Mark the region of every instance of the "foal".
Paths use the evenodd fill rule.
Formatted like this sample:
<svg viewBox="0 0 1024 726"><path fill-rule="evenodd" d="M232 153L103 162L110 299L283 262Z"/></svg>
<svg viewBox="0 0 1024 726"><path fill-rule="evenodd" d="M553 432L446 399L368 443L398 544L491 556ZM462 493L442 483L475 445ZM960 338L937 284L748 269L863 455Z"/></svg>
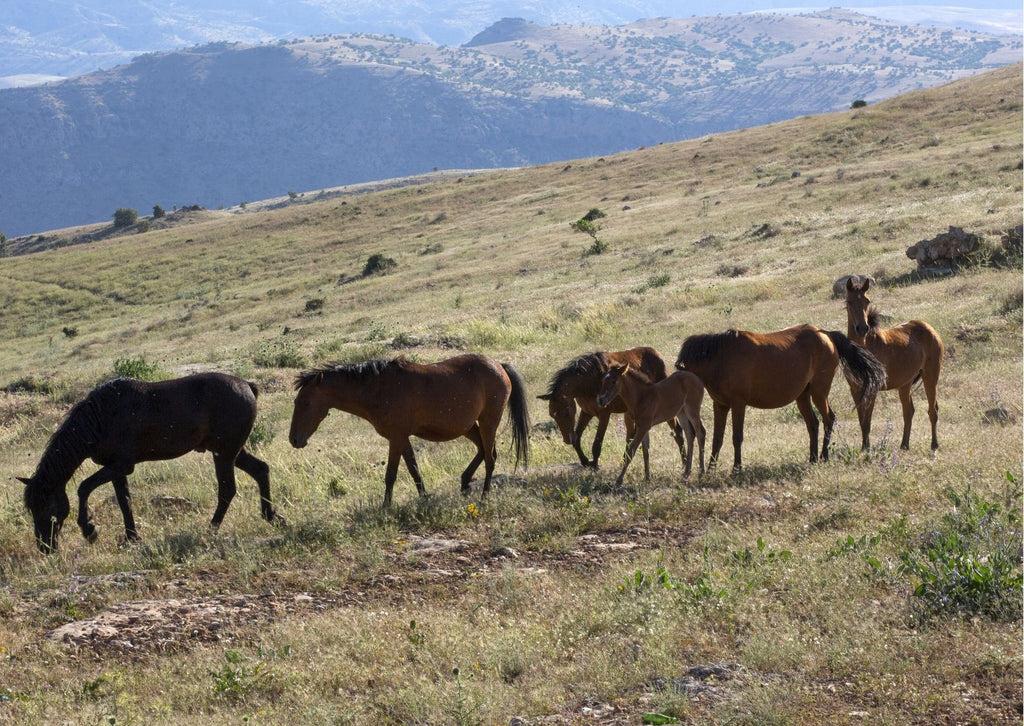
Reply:
<svg viewBox="0 0 1024 726"><path fill-rule="evenodd" d="M627 364L612 366L602 379L600 392L597 398L599 404L605 405L617 395L622 399L636 426L633 437L627 444L622 468L616 482L621 485L626 471L639 445L647 441L651 427L667 421L672 428L684 465L683 479L689 477L692 467L693 440L696 435L699 446L700 475L704 474L704 448L706 432L700 418L700 409L704 394L704 387L696 375L687 371L678 371L655 383ZM685 454L683 437L680 433L677 418L685 419ZM644 473L649 482L649 472Z"/></svg>

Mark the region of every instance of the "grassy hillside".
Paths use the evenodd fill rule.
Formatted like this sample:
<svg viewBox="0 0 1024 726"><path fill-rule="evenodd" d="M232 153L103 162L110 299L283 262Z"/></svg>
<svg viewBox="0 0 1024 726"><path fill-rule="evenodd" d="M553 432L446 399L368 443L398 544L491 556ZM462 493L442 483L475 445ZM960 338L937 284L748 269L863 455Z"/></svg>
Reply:
<svg viewBox="0 0 1024 726"><path fill-rule="evenodd" d="M1020 593L993 578L965 615L912 594L930 576L941 589L966 560L992 571L1008 551L1010 576L1020 575L1021 387L1021 268L998 252L1000 233L1021 223L1021 66L864 108L620 154L353 195L299 195L288 204L200 213L165 229L0 260L0 442L0 469L8 480L0 529L0 713L5 721L140 722L500 723L638 723L647 711L694 723L1020 723ZM831 296L832 281L849 273L871 274L879 283L872 298L895 320L926 319L943 335L948 351L939 388L941 449L930 454L922 393L909 453L897 449L902 425L897 395L883 392L875 411L874 450L864 456L846 383L837 379L831 397L840 417L832 463L806 465L806 433L795 408L748 412L742 475L721 470L681 484L678 456L666 431L652 435L652 483L634 465L622 490L612 486L623 441L621 426L610 429L599 473L580 470L537 399L553 373L577 353L650 344L671 362L686 335L735 327L764 331L802 322L846 330L844 304ZM105 487L91 499L101 538L88 546L69 519L58 555L44 559L35 550L16 475L27 476L70 405L117 370L169 376L199 369L234 371L262 386L255 452L270 464L273 494L289 525L276 530L258 519L255 487L246 478L219 532L207 528L217 495L208 455L139 466L131 479L142 544L119 549L120 515ZM500 479L487 502L458 497L458 476L472 452L468 443L416 445L431 498L421 503L403 469L392 514L379 512L386 445L365 422L340 413L328 418L305 450L292 450L287 440L294 374L307 365L403 354L427 362L459 350L478 351L516 366L530 389L534 425L530 469L512 472L508 428L499 431ZM954 225L985 236L986 249L956 275L922 279L905 249ZM956 533L964 560L927 555L921 545ZM596 207L602 250L569 225ZM363 274L374 254L395 261L386 274Z"/></svg>

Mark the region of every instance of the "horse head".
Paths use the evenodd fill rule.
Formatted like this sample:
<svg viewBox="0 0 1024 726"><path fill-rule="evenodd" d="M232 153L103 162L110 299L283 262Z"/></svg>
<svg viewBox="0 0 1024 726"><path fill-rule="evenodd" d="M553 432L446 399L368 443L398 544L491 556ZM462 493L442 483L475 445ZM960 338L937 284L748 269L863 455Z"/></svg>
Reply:
<svg viewBox="0 0 1024 726"><path fill-rule="evenodd" d="M569 445L575 445L575 428L577 407L574 398L569 395L554 393L548 393L537 397L541 400L547 401L549 414L556 423L565 443Z"/></svg>
<svg viewBox="0 0 1024 726"><path fill-rule="evenodd" d="M869 316L871 309L871 301L866 295L871 283L871 279L864 279L861 284L855 284L853 280L849 279L846 286L846 305L848 313L848 322L852 332L859 338L863 338L867 334L871 327Z"/></svg>
<svg viewBox="0 0 1024 726"><path fill-rule="evenodd" d="M300 376L296 381L295 387L298 391L295 399L292 419L290 427L289 440L293 447L302 448L306 446L309 439L329 412L330 407L320 384L323 382L323 372L317 372L312 376Z"/></svg>
<svg viewBox="0 0 1024 726"><path fill-rule="evenodd" d="M601 385L597 398L598 405L605 407L618 395L620 381L629 368L628 364L624 365L612 365L602 378Z"/></svg>
<svg viewBox="0 0 1024 726"><path fill-rule="evenodd" d="M54 488L49 491L45 491L38 477L28 478L17 477L26 486L24 498L25 505L33 519L35 538L40 551L46 554L56 552L59 533L70 511L69 499L63 488Z"/></svg>

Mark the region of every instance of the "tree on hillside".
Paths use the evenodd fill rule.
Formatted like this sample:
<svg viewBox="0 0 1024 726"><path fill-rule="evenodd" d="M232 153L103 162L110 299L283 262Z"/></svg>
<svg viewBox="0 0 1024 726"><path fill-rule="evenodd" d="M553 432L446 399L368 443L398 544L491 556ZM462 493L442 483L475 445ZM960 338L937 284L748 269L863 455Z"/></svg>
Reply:
<svg viewBox="0 0 1024 726"><path fill-rule="evenodd" d="M0 258L6 257L8 253L8 249L7 238L4 233L0 229Z"/></svg>
<svg viewBox="0 0 1024 726"><path fill-rule="evenodd" d="M134 225L138 220L138 214L137 210L129 208L118 208L113 215L115 227L128 227Z"/></svg>

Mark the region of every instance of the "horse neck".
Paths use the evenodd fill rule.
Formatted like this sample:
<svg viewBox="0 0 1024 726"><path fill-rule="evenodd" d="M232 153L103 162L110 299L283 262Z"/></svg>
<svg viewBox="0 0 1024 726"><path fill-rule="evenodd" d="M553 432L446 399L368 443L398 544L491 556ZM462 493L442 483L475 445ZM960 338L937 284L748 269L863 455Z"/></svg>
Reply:
<svg viewBox="0 0 1024 726"><path fill-rule="evenodd" d="M628 407L633 409L643 394L649 388L651 384L644 380L639 373L629 370L620 378L619 389L619 396L626 402Z"/></svg>
<svg viewBox="0 0 1024 726"><path fill-rule="evenodd" d="M321 386L331 407L369 420L373 418L371 413L379 407L381 390L380 383L377 378L370 378L363 380L357 380L344 373L340 372L323 380Z"/></svg>
<svg viewBox="0 0 1024 726"><path fill-rule="evenodd" d="M62 425L51 438L40 460L33 478L41 486L48 488L63 488L78 468L90 454L88 439L81 430L83 414L81 407L76 407Z"/></svg>

